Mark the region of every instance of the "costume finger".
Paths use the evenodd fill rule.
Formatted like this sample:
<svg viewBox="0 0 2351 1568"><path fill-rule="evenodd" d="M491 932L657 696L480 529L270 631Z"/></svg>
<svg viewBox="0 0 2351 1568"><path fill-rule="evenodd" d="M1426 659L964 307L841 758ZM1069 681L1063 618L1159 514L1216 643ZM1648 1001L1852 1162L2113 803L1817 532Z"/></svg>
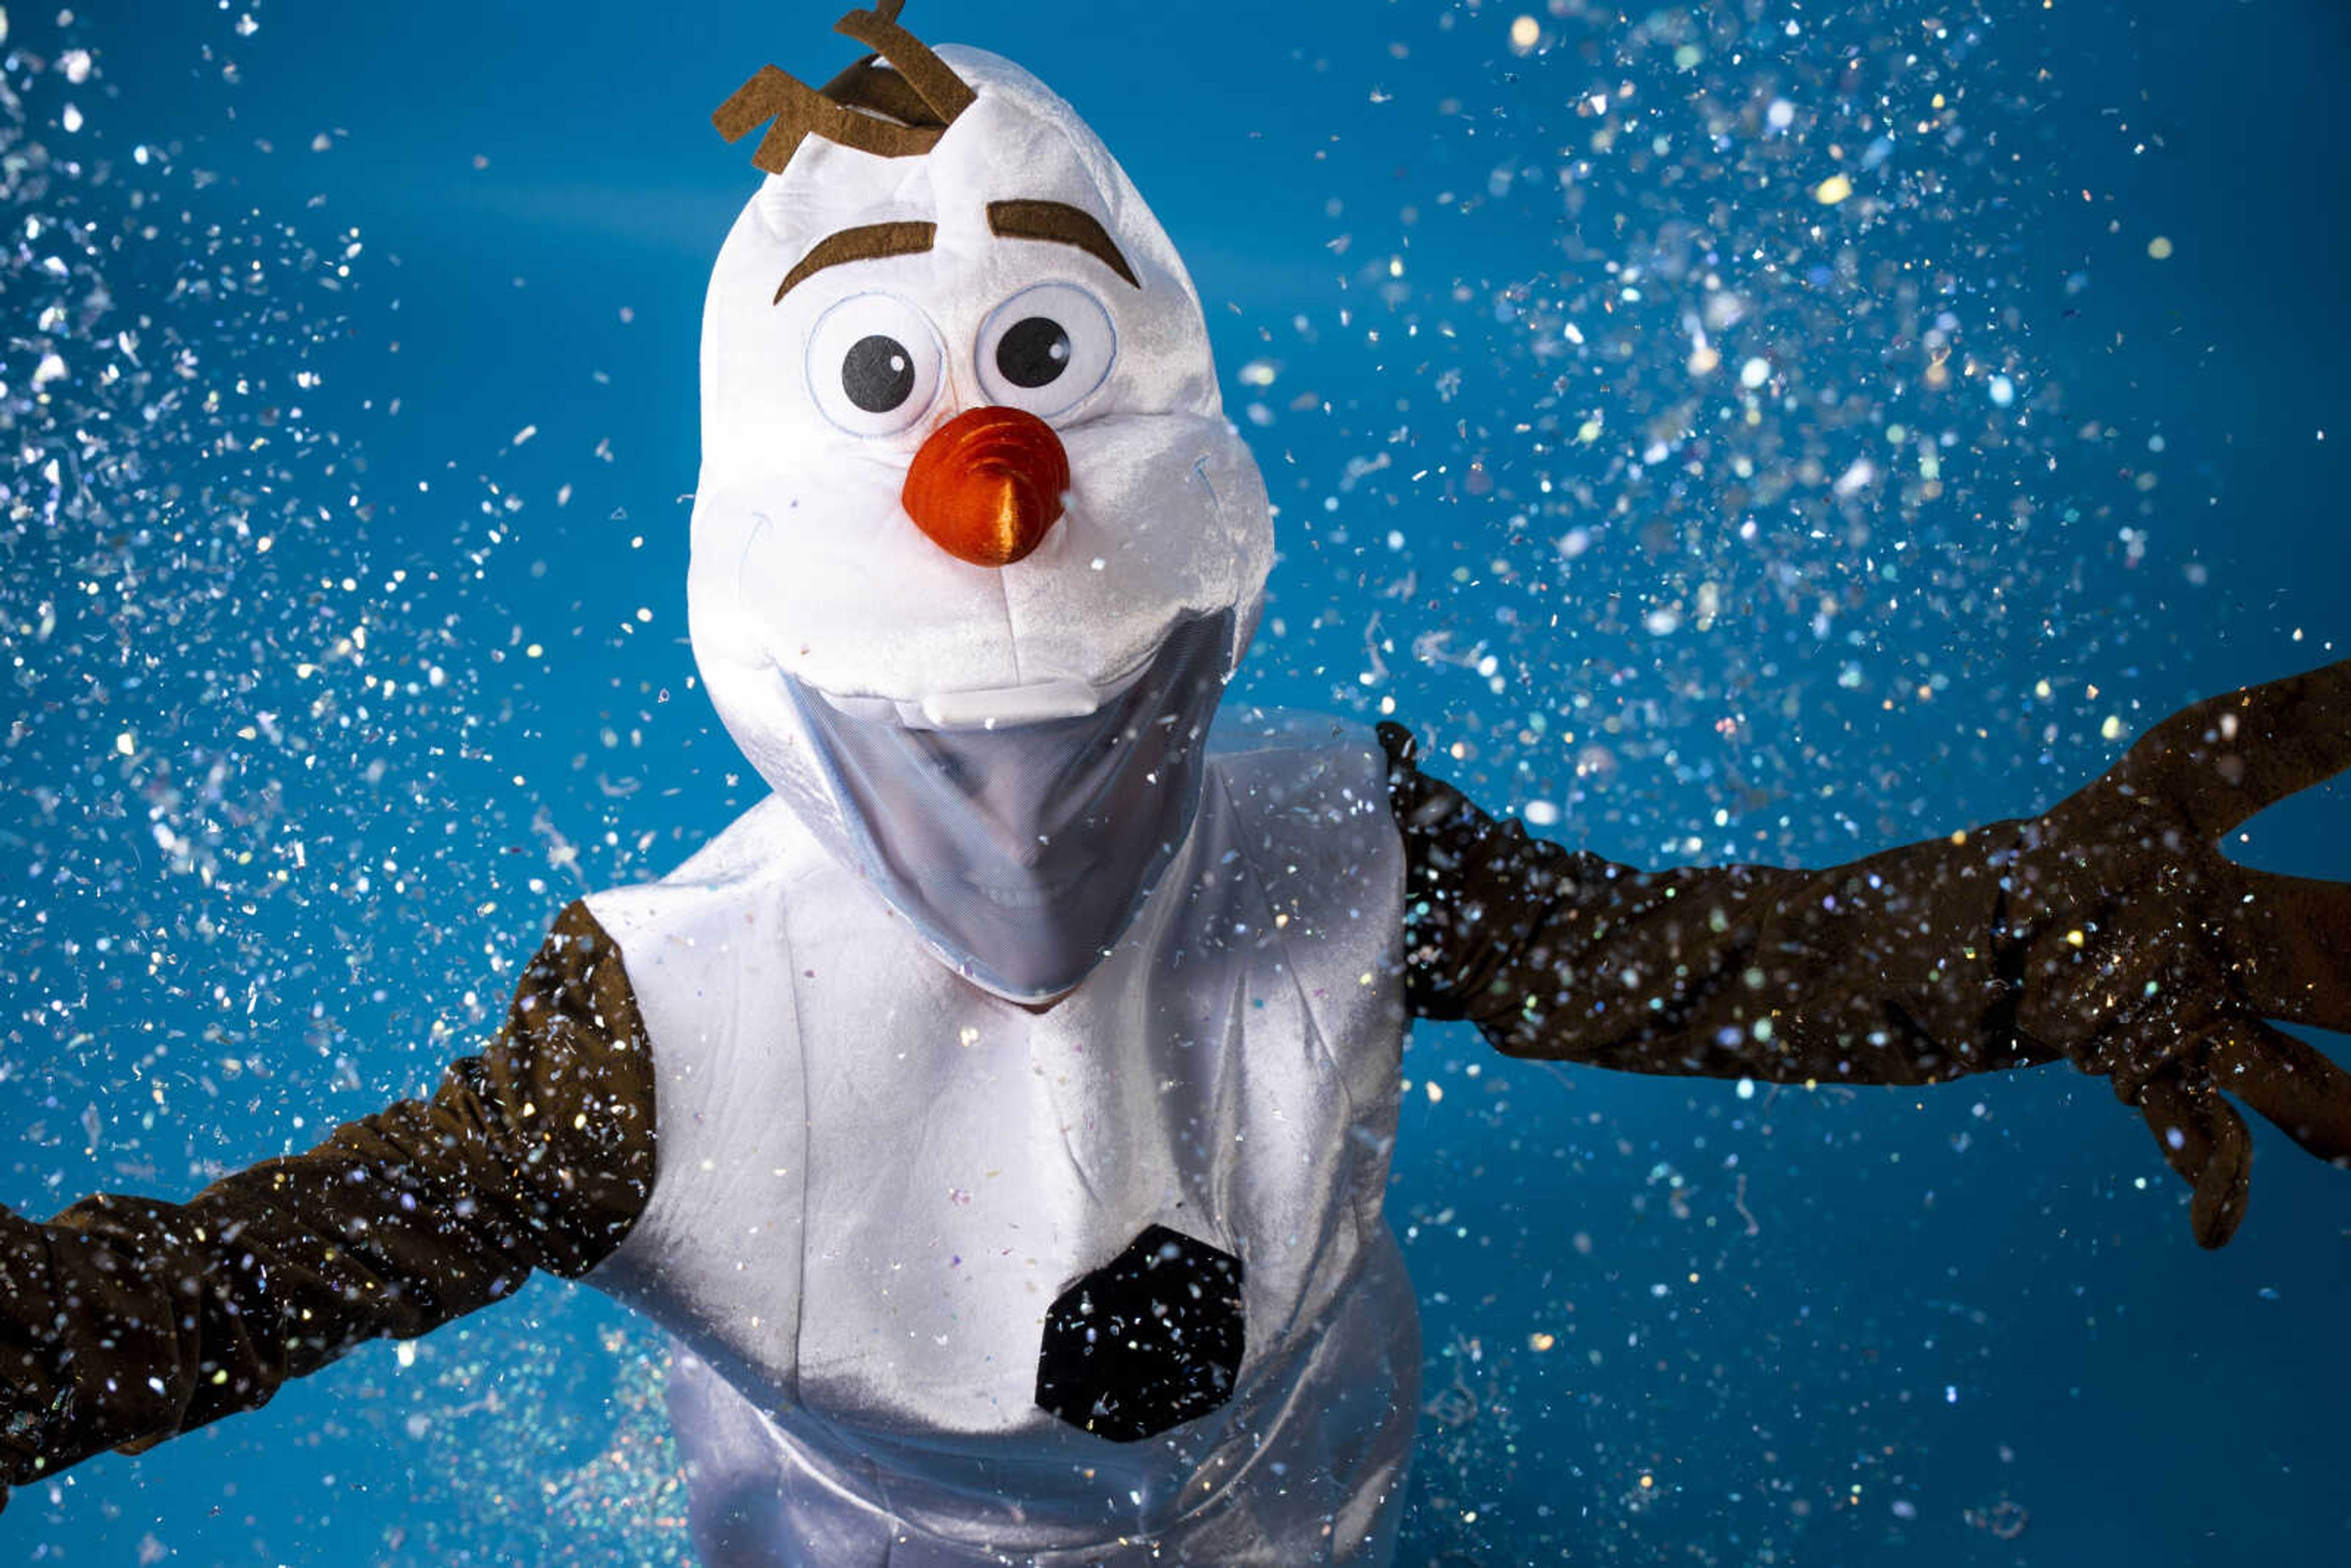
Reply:
<svg viewBox="0 0 2351 1568"><path fill-rule="evenodd" d="M2351 659L2315 670L2194 704L2166 719L2136 743L2109 777L2110 783L2178 801L2206 842L2216 840L2271 804L2351 768Z"/></svg>
<svg viewBox="0 0 2351 1568"><path fill-rule="evenodd" d="M2214 912L2227 923L2233 975L2244 997L2261 1015L2316 1028L2351 1032L2351 883L2315 881L2231 867L2220 888L2227 907Z"/></svg>
<svg viewBox="0 0 2351 1568"><path fill-rule="evenodd" d="M2141 1095L2139 1106L2168 1161L2192 1186L2191 1227L2199 1245L2215 1249L2228 1242L2241 1220L2249 1196L2251 1137L2241 1115L2209 1087L2189 1087L2175 1071L2150 1082Z"/></svg>
<svg viewBox="0 0 2351 1568"><path fill-rule="evenodd" d="M2239 1097L2315 1157L2351 1166L2351 1075L2305 1041L2253 1019L2223 1025L2211 1038L2208 1066L2215 1087Z"/></svg>

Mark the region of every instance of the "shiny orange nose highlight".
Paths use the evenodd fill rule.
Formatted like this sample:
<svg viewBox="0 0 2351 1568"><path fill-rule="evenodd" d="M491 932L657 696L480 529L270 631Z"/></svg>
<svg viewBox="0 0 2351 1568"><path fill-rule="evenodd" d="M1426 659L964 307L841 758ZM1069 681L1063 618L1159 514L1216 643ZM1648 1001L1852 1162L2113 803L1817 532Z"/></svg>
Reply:
<svg viewBox="0 0 2351 1568"><path fill-rule="evenodd" d="M934 433L917 452L901 495L904 509L922 530L949 554L975 565L996 568L1010 565L1032 552L1063 514L1071 476L1066 452L1052 428L1033 414L1006 407L983 407L967 411Z"/></svg>

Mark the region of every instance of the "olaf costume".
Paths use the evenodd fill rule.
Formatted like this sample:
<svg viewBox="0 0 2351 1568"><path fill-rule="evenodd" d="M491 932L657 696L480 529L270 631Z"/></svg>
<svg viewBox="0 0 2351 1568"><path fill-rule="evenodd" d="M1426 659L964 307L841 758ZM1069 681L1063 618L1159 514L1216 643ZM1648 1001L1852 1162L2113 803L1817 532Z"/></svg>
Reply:
<svg viewBox="0 0 2351 1568"><path fill-rule="evenodd" d="M701 1511L728 1537L768 1534L825 1563L1094 1563L1123 1540L1141 1562L1372 1562L1391 1535L1415 1415L1419 1354L1413 1299L1380 1207L1397 1108L1402 857L1374 737L1335 726L1265 726L1212 750L1209 716L1258 617L1272 549L1266 486L1223 413L1199 302L1177 254L1117 163L1062 100L995 56L946 48L935 56L975 95L926 153L898 160L810 136L749 203L720 254L705 317L705 447L690 586L695 653L720 715L776 794L664 883L588 900L622 954L653 1049L663 1176L633 1232L591 1279L653 1313L684 1342L672 1398ZM1036 448L965 463L1057 516L1007 564L974 563L907 495L910 465L959 438L956 414L1011 410ZM778 283L834 235L926 226L930 244ZM1087 241L1000 234L1007 211L1098 224ZM1149 1330L1152 1346L1091 1377L1086 1340ZM1050 447L1046 491L992 471ZM1118 1321L1121 1262L1144 1284L1141 1322Z"/></svg>
<svg viewBox="0 0 2351 1568"><path fill-rule="evenodd" d="M2190 1184L2199 1239L2224 1241L2243 1210L2245 1132L2214 1075L2317 1154L2351 1159L2351 1078L2248 1011L2351 1029L2351 891L2228 867L2211 843L2251 810L2351 763L2351 664L2219 699L2174 717L2100 781L2054 810L1813 873L1740 866L1643 873L1529 838L1418 770L1405 730L1214 712L1257 623L1272 551L1265 485L1222 410L1199 302L1174 248L1116 162L1062 100L995 56L920 44L888 0L840 24L875 52L817 91L768 67L716 116L768 173L721 249L704 318L704 450L688 584L695 652L716 707L773 792L667 879L573 904L524 973L504 1030L438 1087L177 1202L101 1194L38 1224L0 1209L0 1490L249 1408L369 1338L414 1336L507 1296L537 1269L587 1280L675 1336L670 1404L707 1568L1388 1563L1419 1397L1415 1300L1383 1210L1408 1019L1468 1019L1509 1053L1649 1072L1907 1085L2064 1059L2113 1078Z"/></svg>

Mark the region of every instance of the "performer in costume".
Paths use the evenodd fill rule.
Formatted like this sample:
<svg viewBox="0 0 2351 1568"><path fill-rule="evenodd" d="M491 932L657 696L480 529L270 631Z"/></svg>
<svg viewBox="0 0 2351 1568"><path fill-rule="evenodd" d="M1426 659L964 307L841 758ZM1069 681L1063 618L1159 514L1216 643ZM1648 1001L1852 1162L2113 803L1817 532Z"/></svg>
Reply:
<svg viewBox="0 0 2351 1568"><path fill-rule="evenodd" d="M510 1293L536 1269L589 1281L661 1322L680 1342L671 1396L704 1560L715 1564L1384 1563L1391 1557L1421 1360L1412 1292L1382 1208L1408 1020L1468 1018L1508 1053L1647 1072L1907 1085L2064 1060L2111 1080L2192 1188L2196 1239L2219 1246L2242 1217L2251 1142L2232 1093L2323 1159L2351 1161L2351 1077L2266 1019L2351 1029L2351 888L2245 871L2215 846L2254 810L2351 765L2351 663L2212 700L2162 724L2105 777L2053 810L1813 873L1744 867L1643 873L1527 838L1421 771L1404 729L1212 715L1256 623L1272 549L1263 481L1222 413L1200 307L1177 255L1117 164L1066 105L1007 61L916 42L888 1L840 25L875 53L819 92L768 67L718 111L768 175L723 246L705 313L704 434L689 589L696 658L724 722L775 791L668 879L571 904L525 972L503 1031L439 1087L177 1203L104 1195L40 1224L0 1211L0 1484L25 1484L110 1447L138 1449L246 1407L370 1337L414 1336Z"/></svg>

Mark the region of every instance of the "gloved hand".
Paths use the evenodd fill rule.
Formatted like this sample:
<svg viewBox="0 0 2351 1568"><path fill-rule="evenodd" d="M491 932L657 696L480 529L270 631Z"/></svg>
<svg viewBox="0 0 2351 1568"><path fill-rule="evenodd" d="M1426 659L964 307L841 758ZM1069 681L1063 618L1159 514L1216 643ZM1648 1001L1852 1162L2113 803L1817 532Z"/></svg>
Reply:
<svg viewBox="0 0 2351 1568"><path fill-rule="evenodd" d="M2141 1111L2170 1165L2195 1188L2190 1218L2199 1244L2220 1247L2237 1228L2247 1202L2252 1145L2246 1124L2224 1093L2242 1100L2317 1157L2351 1167L2351 1075L2269 1019L2334 1030L2351 1030L2351 885L2253 872L2223 857L2219 841L2262 809L2351 767L2351 660L2194 705L2153 728L2105 776L2027 826L2008 872L2011 894L2000 965L2018 984L2015 1024L2022 1040L2064 1052L2085 1071L2110 1076L2118 1097Z"/></svg>

